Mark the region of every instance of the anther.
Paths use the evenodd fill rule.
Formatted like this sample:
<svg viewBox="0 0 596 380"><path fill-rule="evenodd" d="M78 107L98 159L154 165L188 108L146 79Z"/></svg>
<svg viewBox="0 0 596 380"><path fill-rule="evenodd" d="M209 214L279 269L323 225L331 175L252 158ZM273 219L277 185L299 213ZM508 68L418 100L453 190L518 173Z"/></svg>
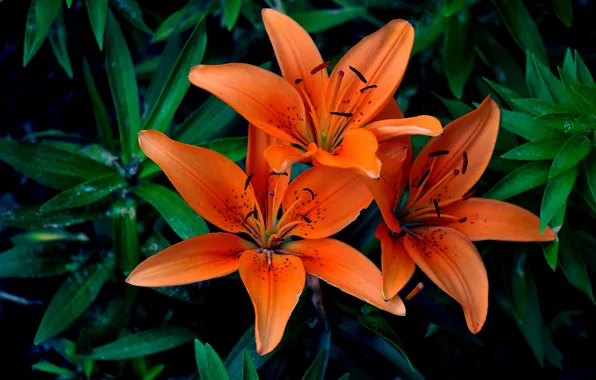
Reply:
<svg viewBox="0 0 596 380"><path fill-rule="evenodd" d="M307 217L304 215L300 216L308 223L311 223L311 220Z"/></svg>
<svg viewBox="0 0 596 380"><path fill-rule="evenodd" d="M420 187L422 184L426 179L429 175L431 171L429 170L431 169L427 169L423 174L420 179L416 187Z"/></svg>
<svg viewBox="0 0 596 380"><path fill-rule="evenodd" d="M439 150L437 151L436 151L429 153L428 157L434 157L444 155L450 154L448 150Z"/></svg>
<svg viewBox="0 0 596 380"><path fill-rule="evenodd" d="M360 93L363 93L369 89L376 88L377 88L377 85L369 85L371 86L367 86L361 89L360 88Z"/></svg>
<svg viewBox="0 0 596 380"><path fill-rule="evenodd" d="M304 80L300 78L299 78L295 80L295 84L298 84L302 82Z"/></svg>
<svg viewBox="0 0 596 380"><path fill-rule="evenodd" d="M424 286L422 282L419 282L416 286L405 298L406 302L410 300L419 293L423 290Z"/></svg>
<svg viewBox="0 0 596 380"><path fill-rule="evenodd" d="M245 190L247 189L249 185L251 180L255 173L251 173L247 178L245 182L244 189Z"/></svg>
<svg viewBox="0 0 596 380"><path fill-rule="evenodd" d="M467 221L467 217L464 217L460 219L459 218L458 223L463 223Z"/></svg>
<svg viewBox="0 0 596 380"><path fill-rule="evenodd" d="M311 74L315 74L320 71L326 68L331 65L331 62L329 61L316 66L316 67L311 70Z"/></svg>
<svg viewBox="0 0 596 380"><path fill-rule="evenodd" d="M338 116L350 117L354 114L351 113L349 113L339 112L331 111L330 114Z"/></svg>
<svg viewBox="0 0 596 380"><path fill-rule="evenodd" d="M351 66L349 66L350 70L352 70L358 77L362 82L366 84L367 82L367 81L363 74L358 71L358 70Z"/></svg>
<svg viewBox="0 0 596 380"><path fill-rule="evenodd" d="M288 176L288 173L287 172L277 173L273 171L269 173L269 176L275 175L278 176L285 175L283 176Z"/></svg>
<svg viewBox="0 0 596 380"><path fill-rule="evenodd" d="M468 157L467 152L463 152L463 159L462 174L465 174L467 170L468 164Z"/></svg>
<svg viewBox="0 0 596 380"><path fill-rule="evenodd" d="M433 199L433 202L434 206L437 216L438 217L440 218L441 217L440 210L439 206L438 201L437 199Z"/></svg>
<svg viewBox="0 0 596 380"><path fill-rule="evenodd" d="M304 188L303 191L306 191L310 193L312 197L313 201L315 198L315 194L312 190L308 188Z"/></svg>

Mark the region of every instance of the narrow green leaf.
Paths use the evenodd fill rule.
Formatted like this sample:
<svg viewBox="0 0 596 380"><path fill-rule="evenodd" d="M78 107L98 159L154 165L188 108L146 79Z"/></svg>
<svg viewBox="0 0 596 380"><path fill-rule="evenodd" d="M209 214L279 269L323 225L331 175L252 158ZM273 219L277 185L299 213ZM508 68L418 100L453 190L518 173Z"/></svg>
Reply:
<svg viewBox="0 0 596 380"><path fill-rule="evenodd" d="M535 119L531 116L523 113L510 111L502 109L501 112L501 124L500 126L510 131L531 141L534 140L550 138L558 136L558 132L548 127L546 122Z"/></svg>
<svg viewBox="0 0 596 380"><path fill-rule="evenodd" d="M149 34L153 34L153 31L146 25L144 20L143 15L142 9L139 4L136 0L110 0L111 5L128 21L134 26L144 32Z"/></svg>
<svg viewBox="0 0 596 380"><path fill-rule="evenodd" d="M106 260L98 263L93 263L78 270L68 277L54 295L43 317L34 339L34 344L39 344L55 336L70 326L88 307L95 299L104 283L112 276L113 264L112 257L109 256Z"/></svg>
<svg viewBox="0 0 596 380"><path fill-rule="evenodd" d="M195 353L196 362L201 380L229 380L230 378L223 363L217 354L209 344L203 345L198 339L194 339Z"/></svg>
<svg viewBox="0 0 596 380"><path fill-rule="evenodd" d="M161 287L151 288L154 290L169 297L171 297L183 302L191 304L202 304L205 296L206 290L209 286L209 281L204 281L200 282L194 283L188 285L172 286Z"/></svg>
<svg viewBox="0 0 596 380"><path fill-rule="evenodd" d="M162 185L147 183L136 187L132 192L149 203L155 208L178 235L183 240L210 232L205 222L178 194Z"/></svg>
<svg viewBox="0 0 596 380"><path fill-rule="evenodd" d="M125 272L133 269L140 261L140 252L137 229L137 209L135 200L131 199L123 199L114 202L112 210L113 242L113 246L116 257L116 261L118 268Z"/></svg>
<svg viewBox="0 0 596 380"><path fill-rule="evenodd" d="M545 337L544 332L545 326L541 314L540 306L536 286L535 281L530 268L526 268L526 313L523 323L517 323L525 339L541 366L543 367L545 352Z"/></svg>
<svg viewBox="0 0 596 380"><path fill-rule="evenodd" d="M596 202L596 151L593 151L583 162L583 166L586 182L593 200Z"/></svg>
<svg viewBox="0 0 596 380"><path fill-rule="evenodd" d="M541 99L545 101L552 102L571 108L573 106L563 83L550 71L549 67L538 60L537 57L528 53L526 57L526 81L528 88L531 97Z"/></svg>
<svg viewBox="0 0 596 380"><path fill-rule="evenodd" d="M460 100L456 100L444 98L433 92L433 93L443 104L447 109L453 118L458 118L470 112L474 109L464 102Z"/></svg>
<svg viewBox="0 0 596 380"><path fill-rule="evenodd" d="M158 64L151 77L151 81L144 98L144 113L143 118L147 117L149 112L152 112L160 95L163 92L170 74L173 70L182 48L180 39L178 35L173 35L166 43L163 51L160 56Z"/></svg>
<svg viewBox="0 0 596 380"><path fill-rule="evenodd" d="M565 76L572 79L573 80L578 80L577 77L577 70L575 61L570 48L567 48L564 58L562 70L563 71Z"/></svg>
<svg viewBox="0 0 596 380"><path fill-rule="evenodd" d="M569 86L567 82L567 93L573 103L581 113L590 114L596 114L596 85L586 85L578 83L572 84Z"/></svg>
<svg viewBox="0 0 596 380"><path fill-rule="evenodd" d="M257 370L267 363L276 351L262 356L256 352L255 333L253 324L243 335L232 349L225 361L225 365L232 380L238 380L242 378L244 351L246 351L248 355L252 360Z"/></svg>
<svg viewBox="0 0 596 380"><path fill-rule="evenodd" d="M49 33L49 39L51 47L56 58L61 67L63 68L69 78L73 78L73 72L71 62L67 50L67 35L62 12L60 12Z"/></svg>
<svg viewBox="0 0 596 380"><path fill-rule="evenodd" d="M42 45L47 36L53 22L61 8L62 0L32 0L29 7L25 29L25 34L23 52L23 68L27 65Z"/></svg>
<svg viewBox="0 0 596 380"><path fill-rule="evenodd" d="M493 0L493 3L509 32L517 44L524 52L528 51L535 55L540 61L546 64L548 61L547 51L539 31L533 19L521 0L509 0L505 1L497 0Z"/></svg>
<svg viewBox="0 0 596 380"><path fill-rule="evenodd" d="M467 6L467 0L447 0L444 2L443 9L443 14L445 17L449 17L453 15L459 11L463 8Z"/></svg>
<svg viewBox="0 0 596 380"><path fill-rule="evenodd" d="M290 16L304 28L307 32L312 33L322 32L353 20L357 18L362 17L366 14L366 8L360 7L343 7L345 8L295 12L291 13Z"/></svg>
<svg viewBox="0 0 596 380"><path fill-rule="evenodd" d="M562 271L569 283L582 292L594 303L596 304L589 277L586 269L586 265L579 249L574 242L574 236L565 229L562 232L560 242L560 250L559 265Z"/></svg>
<svg viewBox="0 0 596 380"><path fill-rule="evenodd" d="M214 96L210 96L204 104L189 116L174 133L172 138L177 141L192 145L198 145L202 143L224 135L230 129L233 120L237 117L237 113L229 106Z"/></svg>
<svg viewBox="0 0 596 380"><path fill-rule="evenodd" d="M154 366L150 369L143 375L142 380L152 380L156 378L162 373L165 368L165 364L159 364Z"/></svg>
<svg viewBox="0 0 596 380"><path fill-rule="evenodd" d="M544 185L548 179L548 173L550 169L550 162L544 161L536 161L527 164L508 174L490 189L484 196L491 199L504 200L534 188Z"/></svg>
<svg viewBox="0 0 596 380"><path fill-rule="evenodd" d="M118 23L111 11L108 11L107 21L106 42L106 69L115 106L119 129L121 146L123 159L126 164L133 156L139 152L139 147L137 141L137 135L141 129L140 114L138 91L134 67L130 53L125 40Z"/></svg>
<svg viewBox="0 0 596 380"><path fill-rule="evenodd" d="M573 11L572 7L571 0L551 0L552 5L555 12L559 19L568 27L572 26L573 15Z"/></svg>
<svg viewBox="0 0 596 380"><path fill-rule="evenodd" d="M76 372L66 368L60 367L49 362L39 362L32 365L32 369L44 372L53 374L58 375L62 378L72 378L76 377Z"/></svg>
<svg viewBox="0 0 596 380"><path fill-rule="evenodd" d="M59 241L73 241L86 242L90 240L83 232L75 233L71 233L63 229L44 229L40 230L32 230L12 236L10 239L13 245L25 245L41 243L45 243Z"/></svg>
<svg viewBox="0 0 596 380"><path fill-rule="evenodd" d="M324 376L329 354L327 349L323 348L319 353L306 372L302 378L304 380L323 380Z"/></svg>
<svg viewBox="0 0 596 380"><path fill-rule="evenodd" d="M0 225L34 229L45 228L59 228L81 223L91 220L109 216L103 209L91 207L86 207L75 209L63 210L44 213L40 211L38 206L30 206L7 211L0 214Z"/></svg>
<svg viewBox="0 0 596 380"><path fill-rule="evenodd" d="M165 40L169 38L173 35L177 35L196 25L200 19L214 11L217 7L217 2L213 1L191 0L183 7L166 18L160 25L155 32L151 41L153 43Z"/></svg>
<svg viewBox="0 0 596 380"><path fill-rule="evenodd" d="M592 150L592 143L588 137L579 135L573 135L568 139L560 149L553 161L551 169L549 174L549 178L552 178L566 171L579 164Z"/></svg>
<svg viewBox="0 0 596 380"><path fill-rule="evenodd" d="M64 243L40 243L36 244L18 245L6 251L0 253L0 278L26 278L49 277L66 273L78 267L82 262L88 258L88 255L73 255L63 254L67 247Z"/></svg>
<svg viewBox="0 0 596 380"><path fill-rule="evenodd" d="M154 329L143 331L122 337L110 343L96 348L89 354L84 357L97 360L119 360L135 358L150 355L169 350L194 340L194 334L187 329L168 325L164 325Z"/></svg>
<svg viewBox="0 0 596 380"><path fill-rule="evenodd" d="M576 49L574 57L575 57L576 72L577 74L577 79L580 83L594 86L595 82L590 72L579 54Z"/></svg>
<svg viewBox="0 0 596 380"><path fill-rule="evenodd" d="M525 318L527 298L526 280L525 276L526 258L527 256L525 251L516 252L516 253L511 259L507 266L505 266L504 273L506 291L511 304L513 314L519 324L523 324Z"/></svg>
<svg viewBox="0 0 596 380"><path fill-rule="evenodd" d="M73 2L73 0L66 0L67 7L70 9Z"/></svg>
<svg viewBox="0 0 596 380"><path fill-rule="evenodd" d="M418 20L415 24L415 28L416 30L414 44L412 52L412 56L417 54L423 50L429 47L438 40L443 33L447 25L447 18L443 16L442 12L437 11L429 14L425 12L423 15L424 19Z"/></svg>
<svg viewBox="0 0 596 380"><path fill-rule="evenodd" d="M516 160L530 161L545 160L551 160L555 157L565 142L565 137L558 137L556 138L552 138L540 140L535 140L519 146L502 155L501 158Z"/></svg>
<svg viewBox="0 0 596 380"><path fill-rule="evenodd" d="M260 380L258 375L256 369L248 351L245 348L242 352L242 358L243 362L242 371L242 380Z"/></svg>
<svg viewBox="0 0 596 380"><path fill-rule="evenodd" d="M540 229L542 234L548 223L555 215L558 211L566 202L577 178L578 172L577 165L569 170L553 178L549 178L546 187L542 200L540 212Z"/></svg>
<svg viewBox="0 0 596 380"><path fill-rule="evenodd" d="M88 63L87 59L83 57L83 72L88 92L92 102L95 121L100 142L104 144L110 151L115 152L116 150L116 146L113 139L109 116L105 106L97 89Z"/></svg>
<svg viewBox="0 0 596 380"><path fill-rule="evenodd" d="M486 78L483 78L484 81L488 83L497 94L512 108L514 108L514 104L512 99L516 99L521 97L519 94L513 91L502 85L492 81ZM526 91L524 88L524 92Z"/></svg>
<svg viewBox="0 0 596 380"><path fill-rule="evenodd" d="M541 116L553 114L568 114L573 113L573 109L568 108L566 107L552 102L534 98L522 98L520 99L512 99L512 100L516 107L529 113L534 115Z"/></svg>
<svg viewBox="0 0 596 380"><path fill-rule="evenodd" d="M232 30L240 14L242 6L242 0L223 0L223 15L227 30L230 31Z"/></svg>
<svg viewBox="0 0 596 380"><path fill-rule="evenodd" d="M55 196L40 207L40 211L45 212L83 206L99 201L108 196L114 191L126 187L127 183L121 175L117 173L112 173L82 183Z"/></svg>
<svg viewBox="0 0 596 380"><path fill-rule="evenodd" d="M536 122L546 126L551 129L560 130L566 134L571 133L583 133L583 134L591 132L594 126L596 119L589 115L565 114L551 114L542 116L535 118Z"/></svg>
<svg viewBox="0 0 596 380"><path fill-rule="evenodd" d="M104 32L107 18L108 4L108 0L86 0L86 6L89 18L94 35L100 49L103 50Z"/></svg>
<svg viewBox="0 0 596 380"><path fill-rule="evenodd" d="M557 212L554 216L549 223L549 225L553 231L557 236L556 240L552 242L548 243L542 244L544 255L547 262L553 271L555 271L557 266L559 246L559 238L558 236L564 222L566 207L566 202Z"/></svg>
<svg viewBox="0 0 596 380"><path fill-rule="evenodd" d="M350 373L346 373L339 378L337 379L340 380L349 380L350 378Z"/></svg>
<svg viewBox="0 0 596 380"><path fill-rule="evenodd" d="M474 58L473 45L470 40L469 28L470 16L468 10L465 9L450 17L447 21L444 44L443 55L444 68L450 90L457 99L461 99L464 87L472 71L474 63Z"/></svg>
<svg viewBox="0 0 596 380"><path fill-rule="evenodd" d="M191 67L200 63L204 54L207 42L206 28L204 19L201 19L186 43L152 111L144 124L144 129L154 129L162 132L166 130L174 115L182 99L190 86L188 77Z"/></svg>
<svg viewBox="0 0 596 380"><path fill-rule="evenodd" d="M390 343L401 352L413 371L416 371L403 347L403 344L397 335L386 320L381 314L376 313L372 313L367 315L358 317L358 321L365 327L386 340Z"/></svg>

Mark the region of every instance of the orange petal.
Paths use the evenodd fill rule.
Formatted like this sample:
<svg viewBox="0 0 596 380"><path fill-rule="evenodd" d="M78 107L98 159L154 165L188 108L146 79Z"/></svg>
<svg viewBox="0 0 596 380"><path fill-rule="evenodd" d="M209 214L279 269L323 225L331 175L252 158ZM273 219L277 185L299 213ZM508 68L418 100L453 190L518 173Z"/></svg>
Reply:
<svg viewBox="0 0 596 380"><path fill-rule="evenodd" d="M238 63L219 65L201 65L193 67L190 72L189 79L194 85L208 91L222 100L253 124L267 133L282 140L305 145L313 139L308 137L310 133L306 127L304 105L300 95L287 81L273 73L256 66Z"/></svg>
<svg viewBox="0 0 596 380"><path fill-rule="evenodd" d="M406 20L392 20L376 32L364 38L342 57L334 69L327 84L326 97L327 110L337 112L350 113L354 115L349 121L349 128L356 128L365 124L379 113L395 92L401 81L407 66L414 40L414 29ZM331 131L337 131L346 118L334 115L331 119ZM350 67L359 72L367 82L365 83ZM376 86L376 88L363 89L368 86ZM344 74L340 76L340 69Z"/></svg>
<svg viewBox="0 0 596 380"><path fill-rule="evenodd" d="M381 145L377 154L382 163L381 171L379 180L367 178L365 178L365 183L369 190L372 194L386 223L392 231L397 233L401 232L400 224L394 212L400 201L407 183L407 176L402 172L405 170L404 165L408 156L409 147L398 141L391 141Z"/></svg>
<svg viewBox="0 0 596 380"><path fill-rule="evenodd" d="M184 199L197 213L210 222L222 229L229 232L250 232L246 227L254 223L254 218L249 218L246 224L244 221L249 213L253 212L254 208L257 203L251 186L246 186L247 176L234 162L222 155L211 150L180 143L169 138L162 133L151 130L144 130L139 133L139 143L143 152L161 168Z"/></svg>
<svg viewBox="0 0 596 380"><path fill-rule="evenodd" d="M275 173L283 173L289 170L292 164L298 162L302 162L306 163L310 161L315 150L317 149L315 143L310 143L306 152L291 145L285 144L278 144L270 146L264 151L264 157Z"/></svg>
<svg viewBox="0 0 596 380"><path fill-rule="evenodd" d="M289 223L299 221L287 236L297 236L314 239L327 237L338 232L357 218L361 210L369 206L372 200L372 196L363 181L364 177L353 171L322 167L315 167L305 171L290 183L283 201L284 214L280 220L280 228Z"/></svg>
<svg viewBox="0 0 596 380"><path fill-rule="evenodd" d="M459 230L472 241L491 240L526 242L532 242L537 241L546 242L555 240L555 234L549 227L540 235L540 227L539 218L532 213L522 208L509 203L496 200L476 198L471 198L464 201L457 202L444 208L441 212L458 218L461 222L450 223L449 227Z"/></svg>
<svg viewBox="0 0 596 380"><path fill-rule="evenodd" d="M409 207L414 202L421 206L429 204L434 198L438 201L461 197L478 181L486 168L492 155L498 132L500 117L500 111L498 105L488 96L477 109L457 119L445 127L443 135L432 138L422 149L414 162L410 176L410 190L411 188ZM433 166L422 189L417 188L426 171ZM440 151L447 151L448 154L430 157ZM418 200L414 199L419 193Z"/></svg>
<svg viewBox="0 0 596 380"><path fill-rule="evenodd" d="M384 106L379 113L377 113L375 117L369 121L372 122L384 120L389 119L397 119L404 118L404 115L400 108L398 103L394 98L390 98L388 102Z"/></svg>
<svg viewBox="0 0 596 380"><path fill-rule="evenodd" d="M184 285L199 282L227 275L237 270L240 256L244 251L257 248L254 244L229 233L211 233L190 238L172 246L148 258L138 265L130 274L126 281L131 285L147 287L154 287Z"/></svg>
<svg viewBox="0 0 596 380"><path fill-rule="evenodd" d="M325 68L315 74L311 74L312 69L323 63L321 55L314 42L307 32L295 21L289 17L273 9L263 9L262 14L264 25L274 49L277 60L284 78L299 91L303 90L317 110L317 114L322 116L326 110L323 103L324 90L328 79L328 74Z"/></svg>
<svg viewBox="0 0 596 380"><path fill-rule="evenodd" d="M393 119L383 120L370 123L366 126L366 129L372 132L376 136L379 143L391 140L397 137L405 135L416 135L437 136L441 134L443 130L442 126L439 120L430 116L424 115L410 118Z"/></svg>
<svg viewBox="0 0 596 380"><path fill-rule="evenodd" d="M418 237L406 234L403 242L406 250L417 266L440 288L462 305L469 330L473 333L479 332L485 322L488 306L488 280L486 270L481 257L473 244L460 232L451 228L441 227L420 227L413 230Z"/></svg>
<svg viewBox="0 0 596 380"><path fill-rule="evenodd" d="M352 247L335 239L326 238L326 239L292 241L281 246L281 250L291 252L298 255L301 259L307 273L314 275L347 293L388 312L398 315L405 315L405 307L399 295L386 302L382 296L382 280L381 273L378 269L368 258Z"/></svg>
<svg viewBox="0 0 596 380"><path fill-rule="evenodd" d="M377 228L375 236L381 241L382 259L383 295L384 299L391 299L403 288L412 277L415 271L415 264L405 249L403 243L403 238L392 235L386 224L382 222Z"/></svg>
<svg viewBox="0 0 596 380"><path fill-rule="evenodd" d="M381 163L376 154L378 148L378 144L374 134L364 129L355 129L347 132L344 137L342 143L334 150L332 154L322 149L318 149L314 155L319 164L330 167L355 170L365 176L372 178L378 178L381 170Z"/></svg>
<svg viewBox="0 0 596 380"><path fill-rule="evenodd" d="M247 251L240 257L239 270L241 278L251 298L255 312L255 336L258 355L264 355L272 351L281 341L287 322L304 288L306 277L304 268L299 258L291 255L272 254L269 259L265 253L257 253L253 251Z"/></svg>

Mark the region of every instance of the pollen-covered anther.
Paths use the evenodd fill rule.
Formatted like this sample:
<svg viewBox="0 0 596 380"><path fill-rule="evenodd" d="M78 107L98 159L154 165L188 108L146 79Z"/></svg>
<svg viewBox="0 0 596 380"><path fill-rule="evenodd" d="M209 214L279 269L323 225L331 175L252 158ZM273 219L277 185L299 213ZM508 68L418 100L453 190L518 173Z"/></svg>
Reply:
<svg viewBox="0 0 596 380"><path fill-rule="evenodd" d="M285 175L283 176L288 176L288 173L286 172L278 173L274 171L273 171L269 173L269 176L275 175L278 176Z"/></svg>
<svg viewBox="0 0 596 380"><path fill-rule="evenodd" d="M303 191L306 191L310 193L312 197L312 200L316 199L315 198L315 194L312 190L308 188L304 188Z"/></svg>
<svg viewBox="0 0 596 380"><path fill-rule="evenodd" d="M464 217L460 219L459 218L458 223L463 223L467 221L467 217Z"/></svg>
<svg viewBox="0 0 596 380"><path fill-rule="evenodd" d="M302 219L308 223L309 223L313 222L305 215L300 216L302 217Z"/></svg>
<svg viewBox="0 0 596 380"><path fill-rule="evenodd" d="M422 282L419 282L416 286L405 298L406 302L410 300L419 293L423 290L424 286Z"/></svg>
<svg viewBox="0 0 596 380"><path fill-rule="evenodd" d="M349 66L350 70L354 72L363 83L367 84L367 81L363 74L355 68L351 66Z"/></svg>
<svg viewBox="0 0 596 380"><path fill-rule="evenodd" d="M430 169L427 169L423 174L417 184L416 187L421 187L424 182L429 175L431 171Z"/></svg>
<svg viewBox="0 0 596 380"><path fill-rule="evenodd" d="M465 174L467 170L468 164L468 157L467 152L463 152L463 161L462 170L462 174Z"/></svg>
<svg viewBox="0 0 596 380"><path fill-rule="evenodd" d="M247 178L245 182L244 189L245 190L247 189L249 185L251 180L253 177L255 173L251 173Z"/></svg>
<svg viewBox="0 0 596 380"><path fill-rule="evenodd" d="M354 114L351 113L341 112L331 111L330 114L337 116L350 117Z"/></svg>
<svg viewBox="0 0 596 380"><path fill-rule="evenodd" d="M377 88L377 85L370 85L365 87L361 89L360 88L360 93L364 93L366 91L370 89Z"/></svg>
<svg viewBox="0 0 596 380"><path fill-rule="evenodd" d="M325 62L316 66L316 67L311 70L311 74L313 74L313 75L326 68L332 64L330 63L332 62L329 61Z"/></svg>
<svg viewBox="0 0 596 380"><path fill-rule="evenodd" d="M439 203L437 199L433 199L433 203L437 217L439 217L440 219L441 215L439 205Z"/></svg>
<svg viewBox="0 0 596 380"><path fill-rule="evenodd" d="M298 84L302 82L304 80L300 78L299 78L295 80L295 84Z"/></svg>
<svg viewBox="0 0 596 380"><path fill-rule="evenodd" d="M434 157L438 156L445 155L449 154L449 150L437 150L439 151L435 151L428 154L428 157Z"/></svg>

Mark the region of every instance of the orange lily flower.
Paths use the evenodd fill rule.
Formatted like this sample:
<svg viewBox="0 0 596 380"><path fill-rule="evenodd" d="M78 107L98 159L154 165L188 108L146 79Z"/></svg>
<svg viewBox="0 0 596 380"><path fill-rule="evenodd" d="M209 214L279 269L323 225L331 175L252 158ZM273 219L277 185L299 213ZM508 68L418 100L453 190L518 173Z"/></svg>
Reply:
<svg viewBox="0 0 596 380"><path fill-rule="evenodd" d="M409 197L403 208L393 216L404 192L410 166L407 162L407 145L399 142L390 142L383 147L381 181L365 180L374 196L385 220L377 227L376 236L381 241L382 257L383 295L387 300L396 295L411 278L417 266L440 288L461 304L469 330L473 333L480 331L486 319L488 307L488 278L482 259L472 241L493 240L527 242L555 240L555 235L549 227L540 235L539 218L527 210L505 202L487 199L473 198L470 191L486 169L494 149L499 126L500 110L495 102L488 97L477 109L461 117L445 127L443 135L432 138L420 152L413 164L409 176Z"/></svg>
<svg viewBox="0 0 596 380"><path fill-rule="evenodd" d="M161 168L187 203L199 214L211 223L227 232L206 234L182 241L147 259L137 266L128 277L127 282L137 286L156 287L189 284L227 275L238 270L254 306L256 316L255 331L257 350L261 355L271 352L281 340L286 324L303 290L307 273L316 276L350 294L382 309L398 315L405 315L405 306L399 297L386 302L381 295L382 278L380 271L370 260L353 248L337 240L328 237L344 228L357 217L361 210L369 206L373 198L358 172L320 167L308 169L290 183L290 173L274 174L263 158L263 151L276 139L251 126L249 130L249 144L246 173L226 157L210 150L175 142L158 131L142 131L139 135L139 142L143 152ZM285 242L288 237L299 237L304 239ZM280 206L283 211L278 219Z"/></svg>
<svg viewBox="0 0 596 380"><path fill-rule="evenodd" d="M282 141L265 149L265 158L276 173L284 172L294 162L313 162L324 166L352 169L371 178L378 178L382 164L376 155L380 135L384 139L409 134L438 135L442 130L440 122L431 116L382 120L367 124L390 103L394 102L392 97L403 77L413 45L414 29L406 20L394 20L358 43L339 61L329 77L327 69L331 62L324 62L315 44L307 32L296 22L289 17L272 9L264 9L262 15L266 30L273 46L283 77L255 66L239 63L219 65L199 65L191 69L189 79L194 85L210 92L228 104L252 124Z"/></svg>

